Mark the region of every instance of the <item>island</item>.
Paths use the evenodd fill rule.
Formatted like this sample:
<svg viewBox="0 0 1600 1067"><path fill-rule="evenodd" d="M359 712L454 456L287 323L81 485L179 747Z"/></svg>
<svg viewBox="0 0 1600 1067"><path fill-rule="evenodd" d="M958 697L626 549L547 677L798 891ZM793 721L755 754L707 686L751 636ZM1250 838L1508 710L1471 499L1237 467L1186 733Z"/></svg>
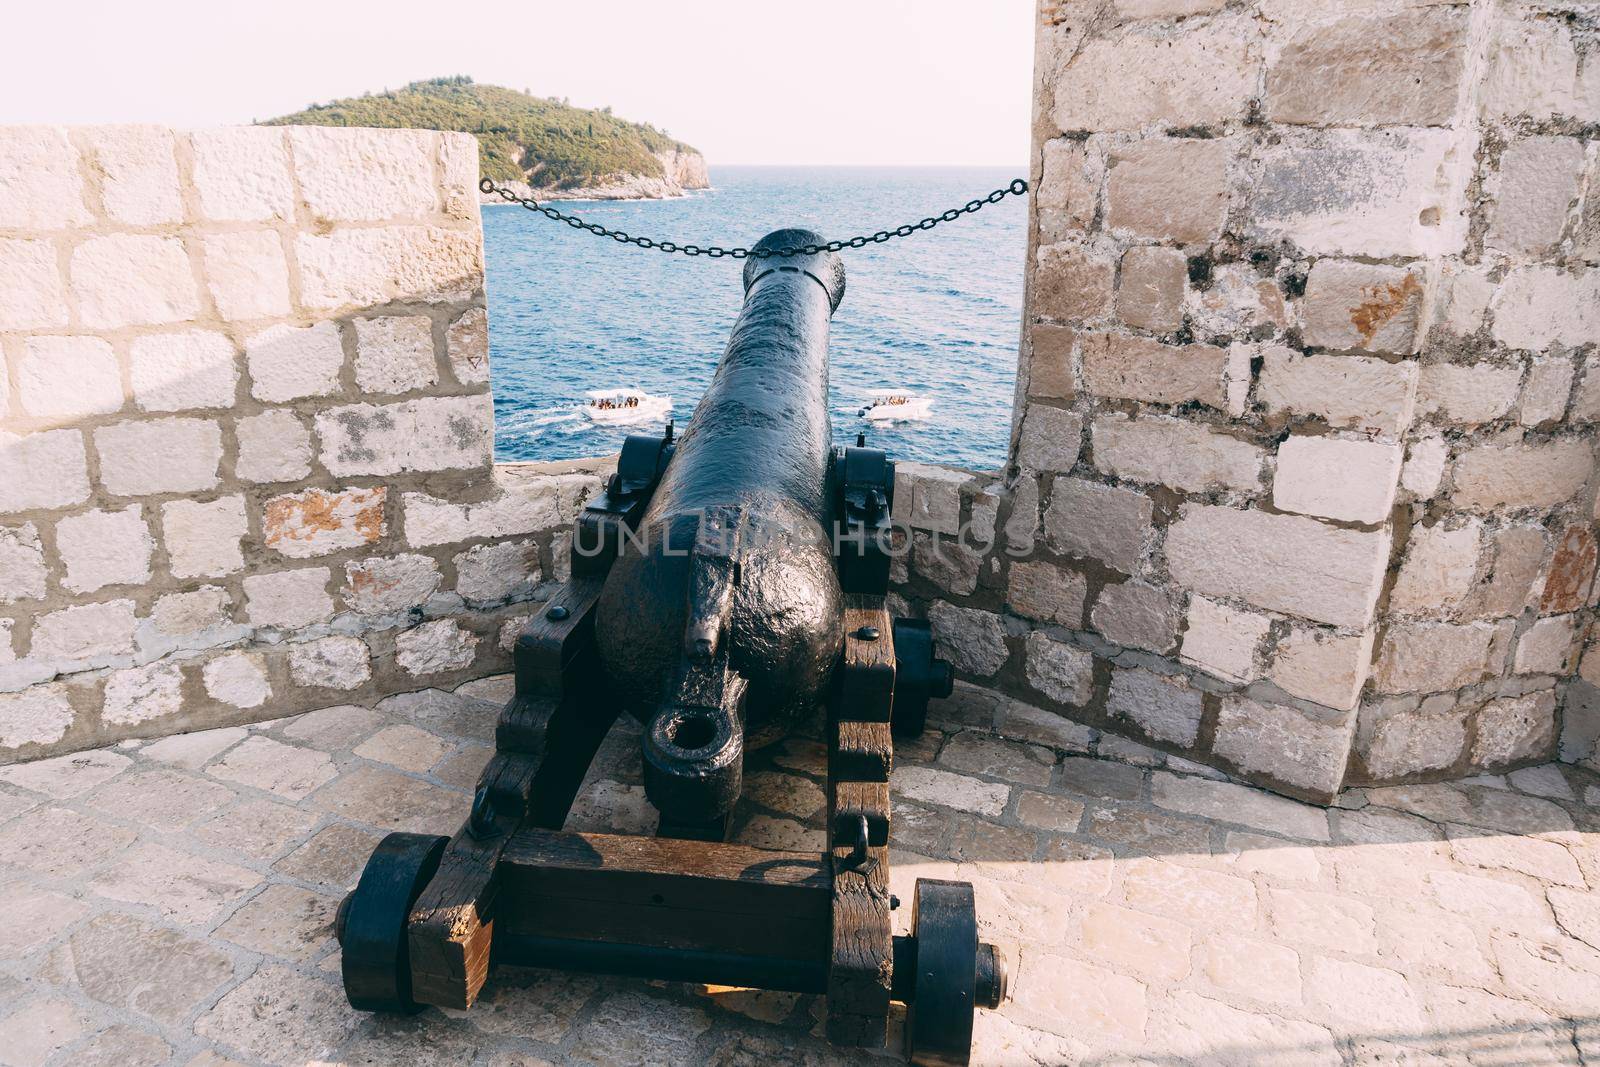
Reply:
<svg viewBox="0 0 1600 1067"><path fill-rule="evenodd" d="M648 123L635 123L613 115L610 108L588 109L573 106L565 100L475 82L468 76L454 76L414 82L401 88L308 106L304 111L267 120L260 124L429 129L472 133L479 141L481 174L522 194L540 199L641 199L680 196L687 190L710 188L705 160L699 152ZM485 202L502 202L492 194L484 197Z"/></svg>

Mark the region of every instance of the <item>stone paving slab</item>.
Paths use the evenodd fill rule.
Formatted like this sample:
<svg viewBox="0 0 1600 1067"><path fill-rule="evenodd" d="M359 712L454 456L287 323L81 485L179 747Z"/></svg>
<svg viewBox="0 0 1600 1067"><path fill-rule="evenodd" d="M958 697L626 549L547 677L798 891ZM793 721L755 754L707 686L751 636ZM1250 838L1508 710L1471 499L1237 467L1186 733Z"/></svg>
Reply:
<svg viewBox="0 0 1600 1067"><path fill-rule="evenodd" d="M1326 811L1216 779L1211 771L1111 738L1056 732L965 686L921 739L901 746L895 781L895 892L908 900L915 877L968 878L976 884L981 927L1012 962L1014 998L999 1011L979 1013L975 1061L998 1064L1575 1064L1600 1062L1600 778L1560 764L1460 782L1355 791ZM463 817L509 678L496 678L240 728L225 728L0 769L0 1065L455 1064L813 1064L885 1061L881 1056L835 1052L821 1038L819 997L503 969L471 1012L429 1010L409 1020L361 1015L345 1006L331 927L334 909L381 834L394 829L450 833ZM751 759L737 839L777 848L820 849L825 750L815 737L797 737ZM640 783L636 731L620 727L603 748L571 818L577 829L647 833L655 820Z"/></svg>

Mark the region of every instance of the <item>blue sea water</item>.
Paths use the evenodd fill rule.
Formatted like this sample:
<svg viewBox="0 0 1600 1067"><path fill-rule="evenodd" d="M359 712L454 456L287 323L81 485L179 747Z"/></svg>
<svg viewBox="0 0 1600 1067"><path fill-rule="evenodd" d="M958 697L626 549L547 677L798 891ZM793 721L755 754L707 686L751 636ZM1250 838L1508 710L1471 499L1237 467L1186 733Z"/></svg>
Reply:
<svg viewBox="0 0 1600 1067"><path fill-rule="evenodd" d="M681 430L709 380L741 305L740 260L691 258L615 244L506 204L483 208L498 459L568 460L614 452L630 428L596 426L580 412L589 390L627 387L669 397ZM842 253L847 269L847 293L833 321L830 399L835 439L843 444L865 428L870 443L900 458L994 471L1005 461L1020 324L1026 213L1022 197L1012 197L911 237ZM989 168L715 167L712 190L663 201L567 203L565 209L612 228L686 244L753 245L764 233L786 226L809 227L832 239L893 228L985 195L1022 172ZM922 420L868 424L857 412L877 389L933 399L930 412Z"/></svg>

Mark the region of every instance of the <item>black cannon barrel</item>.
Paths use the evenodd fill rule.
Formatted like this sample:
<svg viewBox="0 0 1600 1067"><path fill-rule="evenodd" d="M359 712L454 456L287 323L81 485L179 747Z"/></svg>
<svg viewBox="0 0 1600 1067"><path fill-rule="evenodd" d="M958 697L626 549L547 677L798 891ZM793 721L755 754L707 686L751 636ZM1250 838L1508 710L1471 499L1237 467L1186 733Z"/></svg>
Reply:
<svg viewBox="0 0 1600 1067"><path fill-rule="evenodd" d="M692 822L722 815L738 796L743 748L771 742L820 702L842 639L842 598L831 549L832 508L828 484L831 426L827 404L829 323L845 292L844 268L836 254L748 259L744 269L745 301L724 354L639 525L637 541L624 545L597 605L596 640L614 690L645 726L646 789L664 817ZM787 229L765 236L755 249L822 243L814 232Z"/></svg>

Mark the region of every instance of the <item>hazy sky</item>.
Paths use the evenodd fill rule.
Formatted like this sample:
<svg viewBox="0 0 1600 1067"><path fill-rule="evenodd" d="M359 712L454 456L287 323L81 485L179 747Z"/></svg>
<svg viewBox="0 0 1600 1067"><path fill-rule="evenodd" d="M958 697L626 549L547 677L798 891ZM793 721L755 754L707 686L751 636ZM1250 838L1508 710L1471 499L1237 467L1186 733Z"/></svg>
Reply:
<svg viewBox="0 0 1600 1067"><path fill-rule="evenodd" d="M0 66L0 122L144 122L189 126L243 123L300 109L308 104L454 73L591 106L611 105L620 116L657 124L720 163L959 163L1021 165L1027 154L1033 0L675 0L592 0L588 3L499 0L481 4L323 0L145 0L20 0L6 5L7 58Z"/></svg>

